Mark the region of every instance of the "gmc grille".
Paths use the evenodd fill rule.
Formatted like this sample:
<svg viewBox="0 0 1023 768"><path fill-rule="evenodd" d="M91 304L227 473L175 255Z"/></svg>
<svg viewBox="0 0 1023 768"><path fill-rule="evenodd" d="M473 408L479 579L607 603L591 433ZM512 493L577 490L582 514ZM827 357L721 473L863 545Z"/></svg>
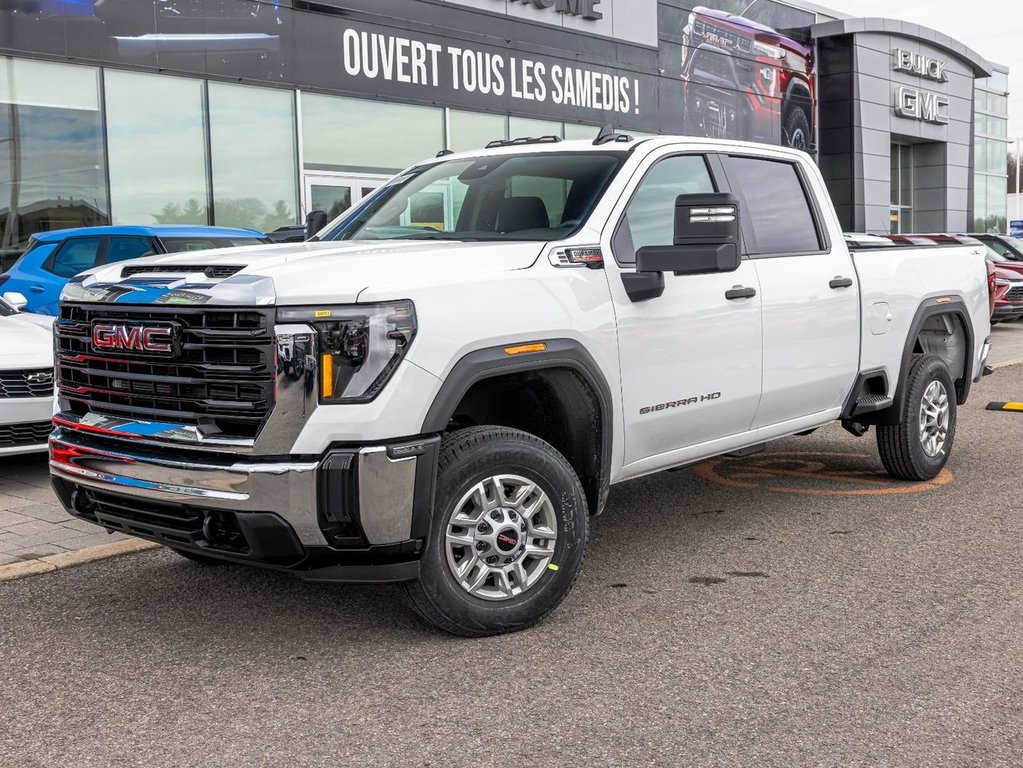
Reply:
<svg viewBox="0 0 1023 768"><path fill-rule="evenodd" d="M41 369L6 371L0 371L0 399L7 398L38 398L51 396L53 391L53 372L51 368Z"/></svg>
<svg viewBox="0 0 1023 768"><path fill-rule="evenodd" d="M206 427L210 432L233 436L254 437L274 404L274 361L271 313L254 309L214 309L203 307L120 307L109 305L64 305L57 323L57 389L76 414L94 413ZM97 352L92 345L93 322L134 325L149 323L166 324L170 321L180 327L180 353L172 357L133 351Z"/></svg>
<svg viewBox="0 0 1023 768"><path fill-rule="evenodd" d="M717 46L727 50L737 50L744 53L750 53L752 49L752 39L731 30L700 20L696 20L693 29L695 36L704 40L715 37L726 42L727 46Z"/></svg>

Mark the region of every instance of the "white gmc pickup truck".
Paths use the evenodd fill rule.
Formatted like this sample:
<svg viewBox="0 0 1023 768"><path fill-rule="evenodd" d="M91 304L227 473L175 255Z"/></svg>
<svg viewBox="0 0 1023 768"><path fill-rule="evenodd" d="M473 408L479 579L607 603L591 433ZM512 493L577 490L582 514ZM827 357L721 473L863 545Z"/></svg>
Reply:
<svg viewBox="0 0 1023 768"><path fill-rule="evenodd" d="M990 296L983 252L968 246L848 248L815 163L799 151L743 143L669 137L639 140L604 130L595 143L526 138L424 161L394 178L340 226L343 242L329 226L317 242L154 257L100 267L77 277L65 289L56 331L59 402L49 453L55 489L71 515L109 529L156 541L199 563L246 563L287 571L311 581L400 583L421 616L447 631L476 637L534 625L561 602L580 571L590 516L602 512L610 485L841 421L856 436L875 426L881 461L893 476L910 482L932 478L944 467L954 443L957 409L987 366Z"/></svg>

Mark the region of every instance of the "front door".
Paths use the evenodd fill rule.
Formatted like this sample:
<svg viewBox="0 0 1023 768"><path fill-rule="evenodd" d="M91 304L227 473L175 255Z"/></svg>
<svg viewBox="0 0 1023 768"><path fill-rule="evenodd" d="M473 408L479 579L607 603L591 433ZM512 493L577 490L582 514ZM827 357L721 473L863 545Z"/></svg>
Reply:
<svg viewBox="0 0 1023 768"><path fill-rule="evenodd" d="M634 303L626 293L621 274L633 270L638 249L644 246L671 246L674 242L675 199L678 195L717 192L705 156L690 154L661 157L645 168L642 180L603 246L612 251L617 269L607 260L608 277L617 316L625 428L625 465L650 459L649 468L673 464L673 456L655 457L724 438L739 436L749 432L761 395L761 306L755 266L745 258L736 272L685 276L664 273L665 290L661 296Z"/></svg>
<svg viewBox="0 0 1023 768"><path fill-rule="evenodd" d="M356 174L307 173L304 178L305 188L304 200L306 213L322 210L331 221L370 194L389 177L378 175Z"/></svg>

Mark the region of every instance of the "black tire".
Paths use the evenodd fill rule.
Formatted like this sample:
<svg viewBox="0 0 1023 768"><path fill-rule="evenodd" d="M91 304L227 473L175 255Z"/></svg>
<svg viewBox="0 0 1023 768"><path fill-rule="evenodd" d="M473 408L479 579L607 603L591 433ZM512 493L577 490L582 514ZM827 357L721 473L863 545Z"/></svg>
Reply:
<svg viewBox="0 0 1023 768"><path fill-rule="evenodd" d="M411 605L428 622L449 633L470 637L490 636L521 630L538 623L558 606L571 589L583 560L588 533L589 513L578 477L563 456L549 444L528 433L504 427L475 427L450 434L442 441L439 458L437 487L430 539L423 554L419 580L402 586ZM498 601L487 600L470 593L457 580L448 563L447 538L448 524L457 504L472 488L490 477L503 474L517 475L534 483L548 496L558 526L551 563L523 593Z"/></svg>
<svg viewBox="0 0 1023 768"><path fill-rule="evenodd" d="M181 550L171 547L167 548L184 558L193 562L207 566L216 566L228 564L223 560L186 550Z"/></svg>
<svg viewBox="0 0 1023 768"><path fill-rule="evenodd" d="M939 474L947 462L953 446L956 427L957 411L956 394L952 377L945 362L936 355L923 355L913 361L906 379L904 399L899 423L892 425L879 425L876 430L878 448L882 462L890 475L899 479L917 481L930 480ZM948 409L947 420L947 431L941 451L932 457L926 452L920 435L921 405L925 393L933 382L940 382L947 394Z"/></svg>
<svg viewBox="0 0 1023 768"><path fill-rule="evenodd" d="M804 105L797 103L788 107L783 122L783 141L785 145L808 152L812 141L810 120L807 109Z"/></svg>

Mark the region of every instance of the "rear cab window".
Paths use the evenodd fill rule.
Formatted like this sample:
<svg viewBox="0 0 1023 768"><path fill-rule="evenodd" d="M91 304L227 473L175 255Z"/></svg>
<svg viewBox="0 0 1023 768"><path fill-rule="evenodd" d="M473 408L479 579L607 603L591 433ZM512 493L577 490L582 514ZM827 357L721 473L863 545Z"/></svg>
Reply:
<svg viewBox="0 0 1023 768"><path fill-rule="evenodd" d="M816 213L798 165L790 161L748 156L729 156L724 159L730 186L741 202L741 225L747 253L752 257L786 256L819 253L826 250L825 239L821 231Z"/></svg>

